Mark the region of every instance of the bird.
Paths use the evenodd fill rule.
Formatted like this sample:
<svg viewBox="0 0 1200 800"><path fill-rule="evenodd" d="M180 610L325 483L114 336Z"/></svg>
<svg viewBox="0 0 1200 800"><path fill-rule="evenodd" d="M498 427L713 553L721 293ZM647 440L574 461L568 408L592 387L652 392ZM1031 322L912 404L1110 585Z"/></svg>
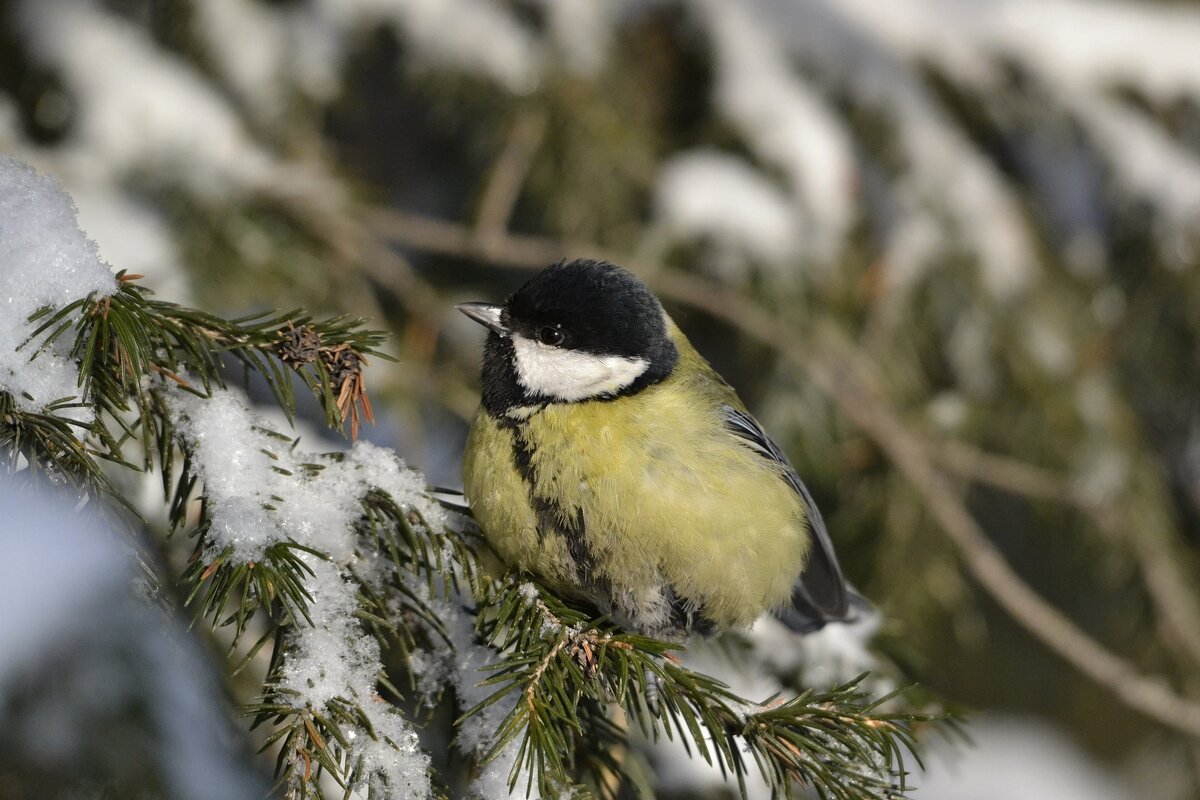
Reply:
<svg viewBox="0 0 1200 800"><path fill-rule="evenodd" d="M462 302L455 308L487 329L480 380L481 404L471 424L464 452L463 483L467 503L490 548L511 568L536 576L547 586L591 603L621 627L644 635L675 640L746 628L767 611L796 631L809 632L852 616L854 604L816 502L781 449L770 439L728 383L699 354L646 285L626 269L599 259L562 260L539 271L502 303Z"/></svg>

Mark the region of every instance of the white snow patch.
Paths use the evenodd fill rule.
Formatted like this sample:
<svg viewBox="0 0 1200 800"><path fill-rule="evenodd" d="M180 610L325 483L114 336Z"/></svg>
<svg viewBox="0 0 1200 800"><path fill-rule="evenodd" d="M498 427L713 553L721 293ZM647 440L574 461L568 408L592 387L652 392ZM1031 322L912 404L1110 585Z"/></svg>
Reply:
<svg viewBox="0 0 1200 800"><path fill-rule="evenodd" d="M36 58L57 67L77 104L68 148L75 150L74 170L94 172L93 177L126 175L141 167L151 167L181 178L194 192L219 197L228 189L272 188L289 183L289 176L266 151L252 141L233 108L185 61L155 45L142 30L84 0L60 0L50 3L24 1L17 8L16 19Z"/></svg>
<svg viewBox="0 0 1200 800"><path fill-rule="evenodd" d="M0 156L0 389L13 395L19 408L32 412L41 411L50 401L77 396L78 366L69 358L70 332L30 364L30 357L39 345L34 341L18 351L18 347L35 329L26 319L42 307L61 308L92 293L111 295L116 289L115 277L99 258L95 243L84 236L77 223L75 206L56 179L38 174L32 167L12 156ZM85 422L93 419L90 409L66 409L57 413Z"/></svg>
<svg viewBox="0 0 1200 800"><path fill-rule="evenodd" d="M1036 260L1031 235L1022 215L1020 203L991 162L970 143L929 94L898 32L905 17L890 4L885 7L859 0L843 4L823 0L803 4L772 0L750 0L742 4L728 4L753 16L783 53L813 67L829 83L854 97L856 102L885 114L893 127L891 134L907 163L894 188L901 220L916 216L935 220L947 242L959 241L979 259L981 282L998 300L1012 299L1029 286L1036 274ZM949 27L969 16L964 9L956 14L944 7L919 19L935 19ZM939 256L940 251L907 253L906 270L913 272L912 255ZM969 73L959 59L955 61L955 74ZM943 45L954 38L940 34L935 41ZM839 133L837 138L847 147L848 134ZM884 265L894 261L890 251ZM925 29L938 29L942 26L924 25Z"/></svg>
<svg viewBox="0 0 1200 800"><path fill-rule="evenodd" d="M594 76L605 64L620 10L618 2L597 2L593 0L537 0L544 10L549 35L560 56L571 70L585 77Z"/></svg>
<svg viewBox="0 0 1200 800"><path fill-rule="evenodd" d="M198 473L203 480L211 514L213 547L218 550L232 546L235 560L256 561L269 545L289 539L321 551L338 563L352 557L356 540L350 524L360 512L360 498L374 486L390 494L399 504L413 508L435 529L445 525L445 513L424 494L424 478L404 465L390 450L359 441L340 461L330 456L293 450L287 440L271 435L268 422L247 409L239 393L218 390L209 400L182 394L176 401L179 429L192 448ZM323 467L310 474L307 464Z"/></svg>
<svg viewBox="0 0 1200 800"><path fill-rule="evenodd" d="M213 552L231 547L234 561L258 561L270 544L290 540L329 556L329 561L306 555L304 559L314 574L302 580L312 599L307 606L313 625L298 625L289 644L280 685L295 692L297 706L320 709L335 698L343 698L361 707L380 739L373 741L365 728L355 731L354 749L365 758L368 785L398 796L429 796L428 755L419 749L414 728L392 707L376 696L375 686L382 670L378 642L364 633L356 618L358 584L345 568L357 562L354 523L361 512L361 497L374 488L388 493L400 506L417 512L435 530L446 525L445 515L424 493L424 478L406 467L390 450L360 442L342 457L302 452L264 430L266 423L247 409L239 394L219 390L210 400L181 394L174 402L178 428L191 451L209 506Z"/></svg>
<svg viewBox="0 0 1200 800"><path fill-rule="evenodd" d="M1075 366L1075 357L1070 339L1066 336L1059 326L1042 317L1034 316L1026 322L1022 332L1022 340L1025 348L1039 367L1052 376L1063 377Z"/></svg>
<svg viewBox="0 0 1200 800"><path fill-rule="evenodd" d="M417 59L430 66L451 68L486 75L514 93L525 94L536 88L542 66L542 53L539 41L499 4L485 0L315 0L314 6L320 17L346 32L369 24L388 24L411 46Z"/></svg>
<svg viewBox="0 0 1200 800"><path fill-rule="evenodd" d="M212 62L232 88L244 99L252 112L267 119L275 119L283 112L289 52L294 45L285 12L280 12L254 0L206 0L194 7L196 33L205 43L212 56Z"/></svg>
<svg viewBox="0 0 1200 800"><path fill-rule="evenodd" d="M913 102L902 103L895 109L905 150L910 162L908 177L913 198L922 208L943 211L953 222L952 237L960 238L979 259L981 284L995 299L1006 300L1017 297L1031 284L1036 273L1036 263L1031 236L1022 216L1019 202L990 162L986 161L940 113L913 97Z"/></svg>
<svg viewBox="0 0 1200 800"><path fill-rule="evenodd" d="M967 401L960 393L951 391L942 391L931 398L926 407L926 414L930 422L943 432L953 433L961 429L963 425L967 420L970 412L970 407Z"/></svg>
<svg viewBox="0 0 1200 800"><path fill-rule="evenodd" d="M919 788L912 793L913 800L1093 800L1132 800L1135 796L1120 780L1083 752L1079 746L1043 722L1031 719L987 716L971 720L969 732L972 743L967 746L958 741L932 740L931 752L924 758L926 770L913 776L912 780Z"/></svg>
<svg viewBox="0 0 1200 800"><path fill-rule="evenodd" d="M697 753L697 745L689 733L685 746L683 735L674 731L674 739L661 738L650 745L649 749L658 785L662 789L674 793L708 793L722 787L736 795L738 781L731 775L723 775L718 767L706 763ZM754 661L753 657L731 657L715 646L693 639L686 650L679 655L685 667L723 681L739 696L751 701L762 701L781 690L780 683L764 669L767 665ZM747 800L765 800L772 796L766 783L753 766L746 777ZM747 759L752 765L753 761L746 752ZM711 741L705 745L712 748Z"/></svg>
<svg viewBox="0 0 1200 800"><path fill-rule="evenodd" d="M1069 106L1088 127L1092 142L1113 166L1117 182L1131 195L1150 201L1161 211L1160 235L1195 235L1193 230L1200 218L1200 160L1195 153L1177 143L1145 115L1086 90L1069 88L1063 93L1071 98Z"/></svg>
<svg viewBox="0 0 1200 800"><path fill-rule="evenodd" d="M501 4L484 0L319 0L276 8L248 0L213 0L197 7L197 29L221 74L257 115L272 122L284 118L288 93L295 89L321 102L329 102L340 92L345 65L363 32L383 25L405 41L414 65L481 74L514 93L523 94L535 88L544 67L543 43ZM603 32L610 16L605 4L580 3L565 14L558 10L561 0L553 0L554 8L548 8L555 36L565 37L560 46L571 49L570 64L598 66L604 55Z"/></svg>
<svg viewBox="0 0 1200 800"><path fill-rule="evenodd" d="M881 616L873 610L865 610L859 622L848 624L833 623L812 634L799 635L769 615L764 615L741 637L749 647L748 652L737 652L735 647L722 648L719 644L693 639L680 657L686 667L721 680L734 692L751 703L759 703L776 694L791 692L783 685L800 671L800 684L823 690L847 681L880 665L867 646L879 627ZM723 776L719 768L705 764L696 754L696 744L689 740L690 757L678 735L673 741L662 739L649 745L658 785L673 792L710 792L720 786L737 794L737 781L731 776ZM745 782L749 799L757 800L771 797L770 789L752 766ZM862 688L872 696L881 696L895 689L894 682L873 672ZM748 763L754 763L746 751Z"/></svg>
<svg viewBox="0 0 1200 800"><path fill-rule="evenodd" d="M1124 81L1137 85L1159 100L1170 101L1181 93L1200 98L1200 72L1196 68L1196 43L1200 38L1200 12L1195 7L1146 4L1105 0L1003 0L994 3L980 4L957 0L959 4L976 11L971 38L992 36L998 44L1020 55L1044 74L1058 75L1065 79L1098 86Z"/></svg>
<svg viewBox="0 0 1200 800"><path fill-rule="evenodd" d="M762 616L745 635L753 649L752 661L769 667L775 674L786 675L801 670L800 685L825 690L844 683L865 672L873 672L864 688L874 695L883 695L897 688L892 682L874 673L881 665L868 648L882 621L881 615L874 608L860 611L860 618L850 623L828 623L820 630L800 636L769 615Z"/></svg>
<svg viewBox="0 0 1200 800"><path fill-rule="evenodd" d="M136 757L164 796L188 800L267 796L269 782L248 764L241 740L233 736L222 687L216 682L207 650L201 652L163 608L147 602L137 591L138 578L131 546L92 514L70 512L72 497L30 489L0 475L0 539L4 544L4 557L0 559L0 605L21 612L0 614L0 721L8 735L7 759L55 775L61 786L80 779L85 768L91 777L119 772L118 759ZM116 719L115 740L98 744L89 731L110 729Z"/></svg>
<svg viewBox="0 0 1200 800"><path fill-rule="evenodd" d="M1111 86L1126 85L1146 94L1154 102L1171 103L1182 97L1200 98L1200 71L1196 67L1196 42L1200 40L1200 11L1192 7L1094 0L907 0L880 4L871 0L824 1L825 13L806 11L808 19L833 18L861 35L856 44L872 48L892 59L896 74L908 83L912 62L925 61L940 65L946 72L986 93L995 85L1002 62L1016 63L1034 76L1055 99L1074 114L1127 191L1153 201L1165 216L1160 246L1193 226L1200 213L1200 158L1179 145L1152 120L1111 100ZM990 214L974 208L979 220L990 220Z"/></svg>
<svg viewBox="0 0 1200 800"><path fill-rule="evenodd" d="M798 220L788 196L757 170L737 157L714 151L694 151L673 156L662 167L656 188L655 203L657 217L670 237L700 241L721 252L705 252L705 260L720 265L728 263L739 264L747 258L781 264L799 257Z"/></svg>
<svg viewBox="0 0 1200 800"><path fill-rule="evenodd" d="M837 257L855 213L856 167L845 127L821 97L801 76L790 61L783 42L773 24L743 4L712 0L698 0L695 4L711 38L716 60L715 104L722 115L737 127L742 137L760 159L784 173L792 194L799 239L814 259L823 263Z"/></svg>
<svg viewBox="0 0 1200 800"><path fill-rule="evenodd" d="M443 623L451 647L435 653L421 653L412 666L420 678L419 690L430 700L446 685L454 687L460 709L465 711L485 700L500 687L479 685L495 673L487 669L500 661L497 653L476 640L475 619L463 609L472 600L455 592L447 599L429 596L425 586L412 586L413 590L425 601ZM508 789L508 780L519 749L519 737L484 767L472 783L470 796L486 800L508 800L512 797L539 798L535 779L529 793L525 790L528 774L522 772L512 794ZM459 723L455 744L462 753L483 757L494 745L496 732L517 701L515 693Z"/></svg>

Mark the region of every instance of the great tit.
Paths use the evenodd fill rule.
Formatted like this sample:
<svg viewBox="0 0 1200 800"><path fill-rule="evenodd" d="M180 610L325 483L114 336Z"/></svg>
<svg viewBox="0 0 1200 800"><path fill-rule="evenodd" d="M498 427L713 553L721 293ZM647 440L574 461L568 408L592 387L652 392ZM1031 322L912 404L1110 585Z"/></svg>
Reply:
<svg viewBox="0 0 1200 800"><path fill-rule="evenodd" d="M664 638L714 634L748 625L769 609L795 630L808 631L849 615L848 591L819 511L793 467L719 374L699 355L647 287L627 270L599 260L574 260L547 266L501 304L463 303L456 308L488 329L481 376L482 404L472 424L464 454L463 485L472 512L492 549L507 563L588 600L629 630Z"/></svg>

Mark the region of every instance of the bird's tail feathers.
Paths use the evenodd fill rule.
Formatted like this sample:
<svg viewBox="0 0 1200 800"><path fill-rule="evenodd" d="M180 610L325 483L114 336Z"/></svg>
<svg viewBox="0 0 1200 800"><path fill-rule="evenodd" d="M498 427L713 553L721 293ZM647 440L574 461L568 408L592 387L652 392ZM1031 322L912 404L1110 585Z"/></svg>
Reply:
<svg viewBox="0 0 1200 800"><path fill-rule="evenodd" d="M843 613L831 614L820 609L810 598L803 584L799 581L793 593L791 606L773 612L776 617L790 629L798 633L805 634L816 632L831 623L854 624L877 615L878 611L871 603L850 584L845 584L846 600Z"/></svg>

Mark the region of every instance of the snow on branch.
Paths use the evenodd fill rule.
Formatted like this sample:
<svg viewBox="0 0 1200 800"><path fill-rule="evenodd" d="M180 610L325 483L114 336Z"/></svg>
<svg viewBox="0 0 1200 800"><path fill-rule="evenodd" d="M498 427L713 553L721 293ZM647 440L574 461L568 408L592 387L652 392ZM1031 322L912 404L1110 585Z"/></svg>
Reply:
<svg viewBox="0 0 1200 800"><path fill-rule="evenodd" d="M497 570L481 571L473 528L435 504L421 477L389 450L360 442L343 453L312 453L259 418L225 382L229 363L264 379L284 414L294 414L296 379L317 395L331 427L355 427L371 414L363 377L365 356L375 354L381 337L350 319L316 320L301 311L261 314L232 321L150 297L133 275L108 273L78 230L65 193L18 162L4 161L10 175L0 206L17 242L43 242L1 251L32 282L47 286L46 294L21 295L35 325L19 335L67 376L86 418L74 436L49 404L41 414L15 407L12 392L0 390L0 437L6 463L48 476L133 510L110 471L158 472L167 495L169 527L194 537L192 557L177 576L190 607L230 641L228 670L235 675L253 664L263 675L260 693L245 709L265 731L264 747L277 753L280 779L294 797L325 797L329 780L351 795L428 797L439 790L430 757L385 660L398 653L417 692L432 702L448 687L465 713L459 727L458 752L478 768L473 789L488 800L519 792L558 793L576 785L605 786L622 775L632 725L651 736L689 735L698 755L743 780L755 767L781 793L798 780L837 798L885 798L905 790L901 753L914 747L914 727L937 718L901 700L865 696L857 681L778 702L749 702L715 679L682 667L670 653L677 645L623 632L585 606Z"/></svg>
<svg viewBox="0 0 1200 800"><path fill-rule="evenodd" d="M45 63L57 65L76 101L72 149L89 154L89 168L120 178L143 168L184 181L194 191L211 197L288 181L275 158L253 140L232 106L185 61L158 46L140 28L83 0L51 3L19 3L13 13L34 54Z"/></svg>
<svg viewBox="0 0 1200 800"><path fill-rule="evenodd" d="M61 345L39 353L39 347L30 340L36 326L28 320L43 307L62 307L95 293L102 296L112 295L118 285L111 271L99 259L95 243L85 237L77 224L75 207L56 179L38 174L30 166L11 156L0 156L0 306L0 390L11 394L18 407L26 411L44 411L51 402L79 399L78 372ZM87 423L92 417L84 406L64 411L72 418ZM36 353L39 358L36 369L29 362Z"/></svg>
<svg viewBox="0 0 1200 800"><path fill-rule="evenodd" d="M730 120L760 160L784 173L793 201L797 240L805 246L811 260L828 263L838 256L854 219L855 167L846 129L824 99L793 67L784 43L771 30L767 22L755 16L746 6L718 1L696 3L712 41L716 63L715 102L721 113ZM712 194L721 194L720 184L709 187ZM743 212L753 215L753 206Z"/></svg>
<svg viewBox="0 0 1200 800"><path fill-rule="evenodd" d="M358 619L360 579L386 585L373 564L362 564L356 552L363 498L371 491L385 492L399 507L416 516L422 529L438 530L446 525L445 514L425 495L423 478L400 462L392 452L359 441L345 456L297 452L288 439L270 430L236 395L225 390L205 399L181 394L175 404L178 432L189 455L190 468L184 479L202 478L207 528L203 536L202 579L220 587L233 570L256 570L281 577L279 597L288 596L292 620L282 661L270 697L303 720L295 729L306 733L305 716L341 721L336 738L343 748L339 758L327 754L333 743L312 735L314 750L342 784L360 783L376 791L420 797L429 795L429 756L419 748L415 727L376 693L383 671L379 641L364 634ZM204 604L219 615L231 598L214 589ZM258 602L269 603L270 596L257 596Z"/></svg>
<svg viewBox="0 0 1200 800"><path fill-rule="evenodd" d="M1183 99L1200 100L1200 71L1196 67L1196 42L1200 40L1200 12L1193 8L1141 3L1081 0L1004 0L983 4L962 0L907 0L882 7L867 0L849 0L838 7L856 29L871 32L876 46L893 55L898 63L929 61L970 87L995 89L999 70L1014 64L1039 82L1055 105L1074 116L1093 146L1111 166L1120 187L1132 195L1150 200L1167 218L1160 232L1165 253L1172 254L1179 235L1200 220L1200 156L1175 141L1153 117L1123 104L1113 90L1130 89L1158 105Z"/></svg>

